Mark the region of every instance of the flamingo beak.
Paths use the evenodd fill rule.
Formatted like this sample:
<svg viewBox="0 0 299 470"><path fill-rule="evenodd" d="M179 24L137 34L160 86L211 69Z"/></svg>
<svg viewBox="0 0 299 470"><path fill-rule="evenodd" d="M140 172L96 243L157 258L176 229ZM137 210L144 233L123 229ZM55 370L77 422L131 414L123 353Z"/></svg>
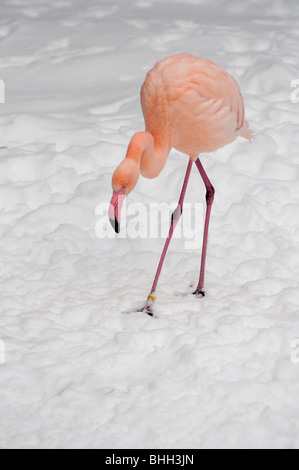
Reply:
<svg viewBox="0 0 299 470"><path fill-rule="evenodd" d="M111 201L110 206L108 213L108 216L111 224L116 233L119 234L120 232L120 223L121 211L126 195L126 191L124 187L123 189L122 189L118 191L114 191L113 194Z"/></svg>

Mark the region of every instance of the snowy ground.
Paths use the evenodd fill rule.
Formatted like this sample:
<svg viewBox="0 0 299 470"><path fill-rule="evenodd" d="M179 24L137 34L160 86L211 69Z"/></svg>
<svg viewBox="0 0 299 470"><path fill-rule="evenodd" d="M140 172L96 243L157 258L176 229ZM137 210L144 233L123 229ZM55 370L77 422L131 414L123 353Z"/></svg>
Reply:
<svg viewBox="0 0 299 470"><path fill-rule="evenodd" d="M291 81L299 78L298 53L298 1L271 0L239 2L235 0L119 0L115 1L75 0L2 0L0 24L0 77L6 83L6 105L0 104L0 185L1 313L0 338L6 345L6 364L0 365L1 409L0 447L184 448L239 447L299 448L299 365L291 362L291 342L299 337L299 302L298 283L299 261L298 186L299 104L291 103ZM97 204L111 200L111 173L124 156L127 143L134 132L144 128L139 102L139 90L147 70L160 58L184 51L214 60L235 76L244 92L247 118L258 136L251 145L244 139L201 159L217 191L211 227L207 270L207 297L201 300L174 294L191 291L199 276L200 251L184 250L184 241L175 239L166 262L159 288L155 320L139 314L121 315L124 310L141 305L148 295L164 240L99 240L95 234ZM174 151L162 175L152 182L141 178L130 202L176 202L188 159ZM198 175L193 171L187 201L204 202L204 189Z"/></svg>

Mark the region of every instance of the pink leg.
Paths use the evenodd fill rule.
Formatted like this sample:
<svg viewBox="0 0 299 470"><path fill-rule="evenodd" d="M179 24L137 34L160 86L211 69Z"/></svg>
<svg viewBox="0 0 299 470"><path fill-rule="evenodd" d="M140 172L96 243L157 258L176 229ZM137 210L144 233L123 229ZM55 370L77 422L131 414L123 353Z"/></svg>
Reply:
<svg viewBox="0 0 299 470"><path fill-rule="evenodd" d="M159 264L151 291L146 304L142 311L146 313L151 316L153 316L152 310L151 308L152 304L155 300L155 294L158 283L164 262L170 242L177 224L181 216L183 209L183 205L186 191L192 167L193 162L194 161L190 159L187 169L180 198L176 209L172 215L171 224L168 237L165 244Z"/></svg>
<svg viewBox="0 0 299 470"><path fill-rule="evenodd" d="M212 206L214 199L215 190L210 181L199 159L195 162L198 169L203 180L207 190L206 195L207 209L205 222L203 244L201 265L199 283L194 295L199 296L205 296L204 287L205 268L206 262L207 247L209 226L211 212Z"/></svg>

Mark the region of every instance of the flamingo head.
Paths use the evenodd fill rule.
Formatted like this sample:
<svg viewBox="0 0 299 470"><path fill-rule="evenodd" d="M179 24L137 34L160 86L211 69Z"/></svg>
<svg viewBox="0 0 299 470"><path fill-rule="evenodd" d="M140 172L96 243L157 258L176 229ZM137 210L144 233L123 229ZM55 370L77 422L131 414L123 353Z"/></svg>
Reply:
<svg viewBox="0 0 299 470"><path fill-rule="evenodd" d="M121 212L123 204L126 198L134 188L136 186L139 176L139 165L135 162L129 159L125 159L116 170L113 176L112 181L113 195L111 200L110 207L108 213L109 219L112 226L116 233L120 233L120 224Z"/></svg>

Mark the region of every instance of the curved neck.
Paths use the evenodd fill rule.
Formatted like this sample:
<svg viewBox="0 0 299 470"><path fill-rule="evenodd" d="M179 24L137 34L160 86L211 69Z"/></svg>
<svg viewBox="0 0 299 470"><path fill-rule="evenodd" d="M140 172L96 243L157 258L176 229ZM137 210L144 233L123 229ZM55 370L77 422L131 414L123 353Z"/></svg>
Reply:
<svg viewBox="0 0 299 470"><path fill-rule="evenodd" d="M158 145L151 133L145 131L136 133L132 138L129 145L126 158L132 160L138 164L142 175L147 178L153 178L157 177L165 166L170 150L167 146L162 146Z"/></svg>

